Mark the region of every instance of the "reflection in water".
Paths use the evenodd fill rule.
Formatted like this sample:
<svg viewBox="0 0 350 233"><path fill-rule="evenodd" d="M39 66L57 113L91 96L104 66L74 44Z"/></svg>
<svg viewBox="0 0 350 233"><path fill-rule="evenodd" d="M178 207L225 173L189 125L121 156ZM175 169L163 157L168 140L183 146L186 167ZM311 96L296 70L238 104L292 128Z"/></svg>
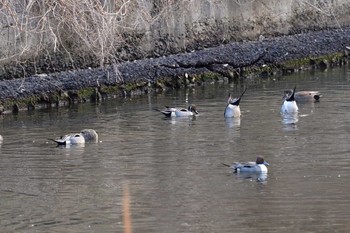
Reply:
<svg viewBox="0 0 350 233"><path fill-rule="evenodd" d="M130 214L130 198L129 185L128 183L124 183L123 188L123 219L124 229L124 233L132 233L131 212Z"/></svg>
<svg viewBox="0 0 350 233"><path fill-rule="evenodd" d="M239 118L225 118L225 122L227 127L230 128L239 128L239 127L241 123L241 119Z"/></svg>
<svg viewBox="0 0 350 233"><path fill-rule="evenodd" d="M71 149L78 148L84 148L85 146L85 144L83 143L79 143L81 144L70 144L62 145L58 145L55 147L64 148L73 148Z"/></svg>
<svg viewBox="0 0 350 233"><path fill-rule="evenodd" d="M282 115L282 123L286 125L291 124L295 124L299 121L299 117L297 112L295 113L284 113L280 114Z"/></svg>

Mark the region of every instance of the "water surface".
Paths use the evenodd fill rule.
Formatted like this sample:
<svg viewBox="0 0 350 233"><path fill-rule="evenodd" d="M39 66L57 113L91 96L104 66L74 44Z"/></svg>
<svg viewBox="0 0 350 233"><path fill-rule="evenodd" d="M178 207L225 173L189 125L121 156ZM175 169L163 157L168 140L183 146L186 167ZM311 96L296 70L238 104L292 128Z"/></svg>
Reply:
<svg viewBox="0 0 350 233"><path fill-rule="evenodd" d="M246 82L238 85L225 83L204 85L196 88L117 100L111 100L98 104L87 103L67 108L22 112L18 115L2 116L0 130L5 140L0 149L0 232L123 232L123 188L129 187L131 221L133 232L348 232L350 228L349 144L350 134L350 76L349 67L320 72L308 72L266 80ZM298 104L300 111L295 124L289 124L280 116L283 90L292 88L296 85L298 90L319 90L324 95L319 103ZM57 147L47 139L70 132L78 132L84 128L94 128L100 135L99 144L87 144L83 147ZM255 160L257 155L262 155L270 163L268 177L248 177L234 174L221 163ZM196 103L200 115L194 118L168 119L153 109L168 105L186 106L191 103ZM245 87L249 87L241 102L242 116L240 120L224 119L223 114L228 94L239 95Z"/></svg>

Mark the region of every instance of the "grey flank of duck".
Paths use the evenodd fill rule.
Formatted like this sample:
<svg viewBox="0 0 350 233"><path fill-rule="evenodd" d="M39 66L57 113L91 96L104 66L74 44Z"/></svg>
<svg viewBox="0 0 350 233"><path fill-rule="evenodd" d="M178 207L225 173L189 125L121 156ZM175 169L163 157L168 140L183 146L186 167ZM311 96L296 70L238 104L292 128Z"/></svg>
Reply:
<svg viewBox="0 0 350 233"><path fill-rule="evenodd" d="M318 102L322 96L320 92L318 91L299 91L295 93L294 97L297 103L298 102ZM293 90L286 90L284 93L284 98L287 98L292 94Z"/></svg>
<svg viewBox="0 0 350 233"><path fill-rule="evenodd" d="M190 116L194 116L199 114L195 105L189 105L188 109L184 108L170 107L166 106L165 109L161 110L155 109L155 110L160 112L167 117L181 117Z"/></svg>
<svg viewBox="0 0 350 233"><path fill-rule="evenodd" d="M224 165L231 168L236 173L267 173L268 171L267 166L269 166L269 163L265 161L263 157L259 156L258 156L256 160L256 162L247 162L241 163L243 162L236 162L232 164L234 165L222 164Z"/></svg>
<svg viewBox="0 0 350 233"><path fill-rule="evenodd" d="M246 88L241 95L237 98L232 98L231 94L230 93L227 102L227 104L224 113L224 117L227 118L233 118L231 117L237 118L241 116L240 105L239 107L240 101L246 91Z"/></svg>

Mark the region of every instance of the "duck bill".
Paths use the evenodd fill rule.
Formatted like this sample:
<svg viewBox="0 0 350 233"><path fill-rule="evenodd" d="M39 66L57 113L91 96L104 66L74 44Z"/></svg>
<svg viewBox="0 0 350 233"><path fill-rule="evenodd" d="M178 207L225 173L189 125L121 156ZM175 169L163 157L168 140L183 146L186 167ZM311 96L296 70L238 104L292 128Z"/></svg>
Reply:
<svg viewBox="0 0 350 233"><path fill-rule="evenodd" d="M265 161L264 160L264 165L267 166L269 166L269 163Z"/></svg>

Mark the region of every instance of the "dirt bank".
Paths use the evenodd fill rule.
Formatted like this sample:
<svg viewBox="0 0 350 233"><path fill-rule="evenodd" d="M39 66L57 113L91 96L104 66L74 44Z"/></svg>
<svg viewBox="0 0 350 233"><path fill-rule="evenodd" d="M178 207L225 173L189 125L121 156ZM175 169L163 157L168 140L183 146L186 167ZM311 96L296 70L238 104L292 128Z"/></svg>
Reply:
<svg viewBox="0 0 350 233"><path fill-rule="evenodd" d="M179 88L190 84L194 85L198 84L208 77L213 78L224 77L230 80L237 79L244 79L249 72L253 72L266 75L270 75L276 71L289 72L308 67L326 67L334 65L341 65L349 60L349 51L345 48L350 45L350 27L340 30L322 31L267 39L261 38L257 41L234 43L194 52L153 59L148 59L112 65L104 68L77 70L76 71L37 75L22 79L0 81L0 100L2 107L2 112L15 112L21 109L31 109L44 106L49 107L75 102L90 101L98 101L104 98L128 95L134 93L147 93L150 89L161 90L168 88Z"/></svg>

